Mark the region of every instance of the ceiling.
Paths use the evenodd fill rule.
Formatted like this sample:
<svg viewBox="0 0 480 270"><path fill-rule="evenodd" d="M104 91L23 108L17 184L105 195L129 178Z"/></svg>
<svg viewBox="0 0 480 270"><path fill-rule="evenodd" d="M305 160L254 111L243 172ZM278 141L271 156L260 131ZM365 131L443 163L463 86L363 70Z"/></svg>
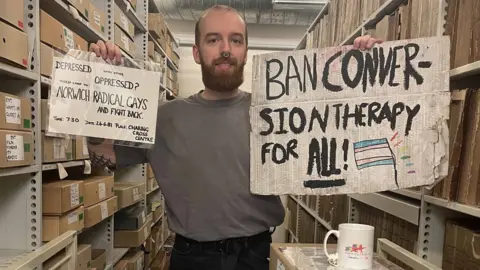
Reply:
<svg viewBox="0 0 480 270"><path fill-rule="evenodd" d="M161 12L167 19L184 20L197 20L203 13L206 9L216 4L228 5L238 10L243 16L245 21L250 24L294 25L303 26L307 26L311 24L327 0L312 0L308 1L296 0L289 0L285 9L279 9L280 5L271 2L287 2L286 0L195 0L154 0ZM310 5L307 9L300 4L304 2L314 3L314 8Z"/></svg>

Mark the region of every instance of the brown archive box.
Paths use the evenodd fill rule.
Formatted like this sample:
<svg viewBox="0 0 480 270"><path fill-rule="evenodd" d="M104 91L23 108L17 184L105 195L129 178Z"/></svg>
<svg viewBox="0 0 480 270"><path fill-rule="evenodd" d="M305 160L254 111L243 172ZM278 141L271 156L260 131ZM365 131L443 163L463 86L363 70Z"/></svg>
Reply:
<svg viewBox="0 0 480 270"><path fill-rule="evenodd" d="M115 25L120 27L120 29L124 31L132 40L134 36L134 27L133 23L132 23L121 9L115 4L114 17L114 21Z"/></svg>
<svg viewBox="0 0 480 270"><path fill-rule="evenodd" d="M78 35L73 32L43 10L40 10L40 37L41 41L58 49L65 53L72 49L76 49L84 51L88 51L88 43Z"/></svg>
<svg viewBox="0 0 480 270"><path fill-rule="evenodd" d="M141 228L137 230L115 230L114 235L114 247L138 247L144 243L150 235L151 230L152 218L151 213L147 218L147 220Z"/></svg>
<svg viewBox="0 0 480 270"><path fill-rule="evenodd" d="M92 249L91 255L92 253L91 264L91 268L94 269L105 269L106 267L106 250L102 249Z"/></svg>
<svg viewBox="0 0 480 270"><path fill-rule="evenodd" d="M83 18L88 20L89 16L89 12L90 0L67 0L78 12Z"/></svg>
<svg viewBox="0 0 480 270"><path fill-rule="evenodd" d="M69 230L74 230L78 231L84 228L84 208L85 207L81 206L69 212L64 214L60 216L55 216L43 215L42 220L42 241L50 241L64 233Z"/></svg>
<svg viewBox="0 0 480 270"><path fill-rule="evenodd" d="M60 215L69 211L83 204L84 200L84 186L82 181L66 180L53 181L55 182L46 183L42 185L42 210L43 214L55 214Z"/></svg>
<svg viewBox="0 0 480 270"><path fill-rule="evenodd" d="M2 42L0 48L0 57L25 68L28 66L28 41L26 33L0 20L0 39Z"/></svg>
<svg viewBox="0 0 480 270"><path fill-rule="evenodd" d="M115 196L94 205L85 208L85 228L88 228L97 224L115 213L118 209L117 204L117 197Z"/></svg>
<svg viewBox="0 0 480 270"><path fill-rule="evenodd" d="M106 32L105 30L106 26L106 14L98 8L92 3L90 3L89 6L88 17L90 26L98 31L103 34L107 33Z"/></svg>
<svg viewBox="0 0 480 270"><path fill-rule="evenodd" d="M114 182L114 176L94 176L88 178L84 180L85 193L85 197L84 206L87 207L98 203L110 197L114 196L113 188Z"/></svg>
<svg viewBox="0 0 480 270"><path fill-rule="evenodd" d="M118 198L118 207L121 209L131 205L143 199L145 192L145 183L115 183L113 188L115 194Z"/></svg>
<svg viewBox="0 0 480 270"><path fill-rule="evenodd" d="M73 157L75 160L88 159L89 157L89 153L88 149L87 138L83 136L80 136L76 135L74 141L73 146L74 144L73 151Z"/></svg>
<svg viewBox="0 0 480 270"><path fill-rule="evenodd" d="M0 151L0 168L13 167L20 166L33 165L33 134L31 131L27 131L0 130L0 147L5 150Z"/></svg>
<svg viewBox="0 0 480 270"><path fill-rule="evenodd" d="M62 57L63 55L59 50L52 47L42 42L40 42L40 74L47 77L51 77L53 68L53 63L54 57ZM42 127L44 126L44 122L42 122ZM42 116L43 114L43 108L42 110Z"/></svg>
<svg viewBox="0 0 480 270"><path fill-rule="evenodd" d="M123 262L124 260L127 264L127 270L143 270L144 268L144 257L145 255L143 251L129 251L122 259Z"/></svg>
<svg viewBox="0 0 480 270"><path fill-rule="evenodd" d="M0 112L3 112L2 117L0 117L0 129L20 130L24 130L26 131L31 130L31 101L27 98L22 97L2 92L0 92Z"/></svg>
<svg viewBox="0 0 480 270"><path fill-rule="evenodd" d="M122 31L118 25L114 25L114 43L117 45L129 55L132 57L135 55L136 48L135 44L131 38L123 31Z"/></svg>
<svg viewBox="0 0 480 270"><path fill-rule="evenodd" d="M23 31L24 31L24 0L1 0L0 3L0 18L4 20L10 24Z"/></svg>
<svg viewBox="0 0 480 270"><path fill-rule="evenodd" d="M42 134L42 146L43 158L45 163L65 161L72 160L73 155L72 146L72 139L68 137L69 138L62 138L46 136L43 132Z"/></svg>
<svg viewBox="0 0 480 270"><path fill-rule="evenodd" d="M77 266L75 270L89 270L91 267L92 250L91 245L85 244L81 244L77 246Z"/></svg>

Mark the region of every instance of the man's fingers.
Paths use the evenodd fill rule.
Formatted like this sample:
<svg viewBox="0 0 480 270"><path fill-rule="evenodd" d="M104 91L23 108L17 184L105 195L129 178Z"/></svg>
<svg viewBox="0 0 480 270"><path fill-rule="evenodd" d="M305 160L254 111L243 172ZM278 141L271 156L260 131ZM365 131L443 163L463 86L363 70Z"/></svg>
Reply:
<svg viewBox="0 0 480 270"><path fill-rule="evenodd" d="M100 49L98 45L97 44L93 44L93 42L90 46L90 50L88 51L95 53L97 57L100 57L101 56L100 51Z"/></svg>
<svg viewBox="0 0 480 270"><path fill-rule="evenodd" d="M103 59L106 59L108 55L107 54L107 49L104 42L99 40L97 43L97 47L98 46L100 50L100 54Z"/></svg>
<svg viewBox="0 0 480 270"><path fill-rule="evenodd" d="M115 56L115 45L111 42L107 42L106 46L107 48L108 57L110 60L114 60Z"/></svg>
<svg viewBox="0 0 480 270"><path fill-rule="evenodd" d="M377 44L377 39L373 38L371 38L367 41L366 48L367 49L371 49L376 42Z"/></svg>
<svg viewBox="0 0 480 270"><path fill-rule="evenodd" d="M115 46L115 55L116 63L123 63L122 60L122 55L119 47L117 46Z"/></svg>

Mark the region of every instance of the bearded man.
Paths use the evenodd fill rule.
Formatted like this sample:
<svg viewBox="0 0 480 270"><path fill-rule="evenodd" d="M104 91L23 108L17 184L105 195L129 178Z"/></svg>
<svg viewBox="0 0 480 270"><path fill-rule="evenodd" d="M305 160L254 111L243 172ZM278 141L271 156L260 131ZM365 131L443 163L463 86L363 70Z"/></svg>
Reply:
<svg viewBox="0 0 480 270"><path fill-rule="evenodd" d="M272 229L284 221L284 208L278 196L259 196L250 193L249 110L251 95L239 89L243 81L243 72L247 57L248 46L247 25L237 11L227 6L217 5L208 9L195 25L195 43L192 56L201 67L204 89L185 99L174 100L159 107L157 119L156 144L152 149L147 150L113 145L100 138L88 138L90 154L94 166L104 166L117 169L135 164L150 163L165 199L169 227L176 235L170 262L170 270L198 269L213 270L221 269L228 270L267 270L269 266L269 252ZM89 49L101 58L122 61L120 49L110 42L99 41ZM380 41L368 36L356 38L354 48L368 49Z"/></svg>

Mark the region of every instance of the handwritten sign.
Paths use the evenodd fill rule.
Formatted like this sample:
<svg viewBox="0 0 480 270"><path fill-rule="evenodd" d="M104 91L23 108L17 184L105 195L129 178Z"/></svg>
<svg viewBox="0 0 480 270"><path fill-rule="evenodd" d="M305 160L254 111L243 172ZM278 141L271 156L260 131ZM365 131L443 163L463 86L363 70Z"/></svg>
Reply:
<svg viewBox="0 0 480 270"><path fill-rule="evenodd" d="M150 145L154 144L155 138L160 80L160 74L150 71L116 66L100 63L96 63L75 59L71 57L55 57L52 85L49 100L50 112L48 122L48 132L76 135L97 137Z"/></svg>
<svg viewBox="0 0 480 270"><path fill-rule="evenodd" d="M449 37L433 37L422 39L386 42L367 51L354 50L351 46L265 54L254 56L252 92L252 102L250 111L251 129L251 191L256 194L314 194L321 195L376 192L431 184L447 175L448 161L448 128L446 122L449 116L450 95L449 90Z"/></svg>

